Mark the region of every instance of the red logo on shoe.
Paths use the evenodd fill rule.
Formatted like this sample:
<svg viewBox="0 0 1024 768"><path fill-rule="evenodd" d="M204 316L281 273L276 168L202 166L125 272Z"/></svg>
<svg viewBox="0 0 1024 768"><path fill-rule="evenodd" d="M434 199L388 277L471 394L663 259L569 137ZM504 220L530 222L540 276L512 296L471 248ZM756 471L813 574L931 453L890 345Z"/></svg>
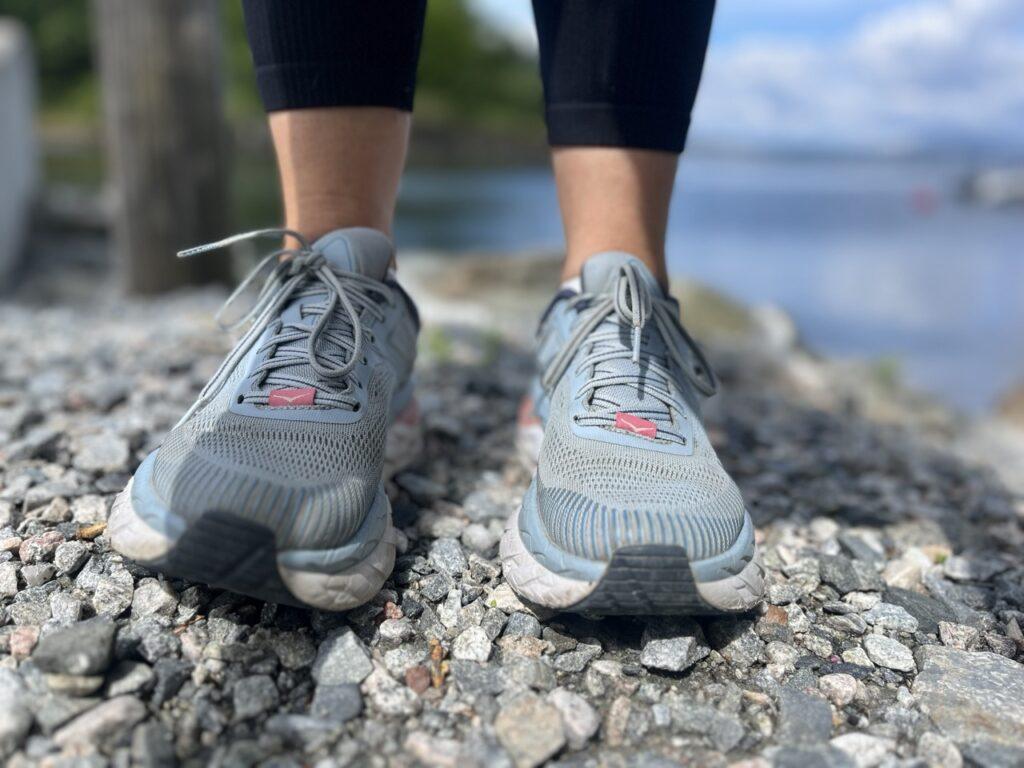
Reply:
<svg viewBox="0 0 1024 768"><path fill-rule="evenodd" d="M634 415L622 412L617 412L615 420L615 427L639 436L654 439L657 435L657 426L655 423Z"/></svg>
<svg viewBox="0 0 1024 768"><path fill-rule="evenodd" d="M314 404L316 390L312 387L304 388L286 388L274 390L269 393L268 401L268 405L272 407L282 407L289 406L310 405Z"/></svg>

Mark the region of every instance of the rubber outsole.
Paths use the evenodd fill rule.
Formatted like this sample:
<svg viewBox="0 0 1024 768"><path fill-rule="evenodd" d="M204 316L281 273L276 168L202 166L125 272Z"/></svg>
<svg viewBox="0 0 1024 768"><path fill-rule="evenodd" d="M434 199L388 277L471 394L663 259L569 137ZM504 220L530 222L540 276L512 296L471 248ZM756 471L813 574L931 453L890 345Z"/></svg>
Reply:
<svg viewBox="0 0 1024 768"><path fill-rule="evenodd" d="M331 571L292 567L286 563L294 553L278 550L274 532L231 512L211 511L189 524L164 507L158 511L164 530L158 530L140 514L133 504L134 477L116 498L108 520L107 534L114 549L147 568L172 576L206 584L271 602L331 611L344 611L366 603L377 594L392 571L400 535L392 523L390 505L382 485L370 512L382 533L360 560ZM422 431L417 412L415 421L401 417L389 431L385 454L385 477L411 464L422 451ZM176 536L167 531L181 531Z"/></svg>
<svg viewBox="0 0 1024 768"><path fill-rule="evenodd" d="M752 610L762 599L765 571L755 548L741 561L742 567L737 573L711 581L698 581L692 564L682 547L659 545L644 545L624 547L617 550L599 578L593 581L571 578L548 569L535 558L524 543L519 528L519 509L511 517L501 540L500 552L505 578L519 595L534 604L556 610L604 615L695 615L741 613Z"/></svg>

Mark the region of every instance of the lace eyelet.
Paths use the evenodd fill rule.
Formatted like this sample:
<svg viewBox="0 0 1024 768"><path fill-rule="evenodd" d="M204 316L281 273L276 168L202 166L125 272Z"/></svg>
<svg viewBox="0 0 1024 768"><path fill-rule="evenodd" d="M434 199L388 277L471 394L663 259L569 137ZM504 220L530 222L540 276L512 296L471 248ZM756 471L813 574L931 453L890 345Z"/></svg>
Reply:
<svg viewBox="0 0 1024 768"><path fill-rule="evenodd" d="M364 355L361 362L363 366L369 365L368 364L368 360L366 356Z"/></svg>
<svg viewBox="0 0 1024 768"><path fill-rule="evenodd" d="M243 404L244 402L244 395L239 395L237 396L236 401L237 404Z"/></svg>
<svg viewBox="0 0 1024 768"><path fill-rule="evenodd" d="M361 403L356 403L353 409L353 412L359 412L361 409Z"/></svg>

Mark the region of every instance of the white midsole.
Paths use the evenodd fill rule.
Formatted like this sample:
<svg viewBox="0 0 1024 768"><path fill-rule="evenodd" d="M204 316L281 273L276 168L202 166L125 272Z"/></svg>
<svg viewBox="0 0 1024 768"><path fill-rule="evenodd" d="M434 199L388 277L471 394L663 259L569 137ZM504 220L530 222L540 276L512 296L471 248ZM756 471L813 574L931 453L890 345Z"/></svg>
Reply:
<svg viewBox="0 0 1024 768"><path fill-rule="evenodd" d="M590 581L574 579L556 573L543 566L526 548L519 531L519 509L510 518L502 537L499 550L504 576L515 591L533 603L555 609L569 608L589 596L598 586L600 580ZM750 610L762 600L765 571L758 550L753 558L740 573L720 580L709 582L695 582L695 587L702 600L714 609L725 612L742 612Z"/></svg>

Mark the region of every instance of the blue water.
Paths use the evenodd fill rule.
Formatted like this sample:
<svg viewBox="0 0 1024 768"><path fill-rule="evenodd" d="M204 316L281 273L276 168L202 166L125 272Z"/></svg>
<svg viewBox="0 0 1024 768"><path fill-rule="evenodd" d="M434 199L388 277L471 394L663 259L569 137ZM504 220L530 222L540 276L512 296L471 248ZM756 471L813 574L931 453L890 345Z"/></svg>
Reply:
<svg viewBox="0 0 1024 768"><path fill-rule="evenodd" d="M968 411L989 408L1003 391L1024 381L1024 208L991 209L963 202L958 193L965 169L952 163L759 160L688 157L683 160L671 213L668 249L671 272L690 275L745 301L777 303L792 314L809 345L831 356L898 359L905 381ZM396 234L400 246L475 251L559 248L561 235L555 189L547 169L411 171L403 185Z"/></svg>

